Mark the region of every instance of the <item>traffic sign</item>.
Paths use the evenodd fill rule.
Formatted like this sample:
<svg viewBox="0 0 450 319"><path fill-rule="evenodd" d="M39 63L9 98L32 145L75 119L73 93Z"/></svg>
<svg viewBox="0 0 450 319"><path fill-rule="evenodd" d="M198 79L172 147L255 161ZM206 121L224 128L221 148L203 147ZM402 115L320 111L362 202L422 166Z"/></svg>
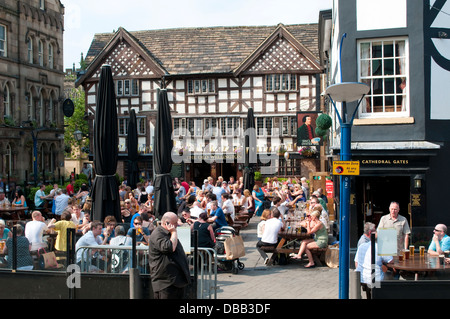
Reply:
<svg viewBox="0 0 450 319"><path fill-rule="evenodd" d="M333 161L333 174L338 175L359 175L360 173L360 162L358 161Z"/></svg>

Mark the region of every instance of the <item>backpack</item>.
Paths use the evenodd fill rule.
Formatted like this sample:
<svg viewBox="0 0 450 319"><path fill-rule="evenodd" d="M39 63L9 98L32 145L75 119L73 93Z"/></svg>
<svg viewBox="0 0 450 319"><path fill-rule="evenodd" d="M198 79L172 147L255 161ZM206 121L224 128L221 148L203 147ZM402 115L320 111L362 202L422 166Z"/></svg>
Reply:
<svg viewBox="0 0 450 319"><path fill-rule="evenodd" d="M123 269L127 267L129 258L129 252L126 250L113 249L111 255L111 271L114 273L118 273L122 271ZM125 236L124 239L119 245L120 246L124 246L125 243L127 239Z"/></svg>

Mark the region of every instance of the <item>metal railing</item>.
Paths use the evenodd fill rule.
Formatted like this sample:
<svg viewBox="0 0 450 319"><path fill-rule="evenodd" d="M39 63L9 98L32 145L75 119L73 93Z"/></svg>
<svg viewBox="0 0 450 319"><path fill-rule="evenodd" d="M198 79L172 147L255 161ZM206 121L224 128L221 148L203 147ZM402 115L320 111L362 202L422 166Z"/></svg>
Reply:
<svg viewBox="0 0 450 319"><path fill-rule="evenodd" d="M81 255L81 260L79 264L81 272L96 272L116 274L127 273L131 267L137 268L141 274L150 274L149 267L149 250L147 246L137 246L135 256L135 266L133 266L133 246L128 246L97 245L99 246L82 246L77 249L75 253ZM217 299L217 254L215 250L210 248L197 248L197 263L195 263L195 250L192 246L191 253L187 255L191 277L196 278L197 299Z"/></svg>

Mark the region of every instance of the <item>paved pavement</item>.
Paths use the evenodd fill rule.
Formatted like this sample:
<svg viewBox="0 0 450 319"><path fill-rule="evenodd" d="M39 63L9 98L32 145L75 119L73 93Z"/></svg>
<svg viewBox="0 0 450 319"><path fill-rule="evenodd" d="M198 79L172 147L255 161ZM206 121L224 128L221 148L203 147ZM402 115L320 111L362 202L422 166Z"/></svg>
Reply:
<svg viewBox="0 0 450 319"><path fill-rule="evenodd" d="M265 266L263 260L256 249L257 238L256 229L260 217L253 217L250 222L249 226L241 230L240 234L243 238L246 250L246 256L239 259L246 265L244 269L235 274L223 271L218 271L217 282L218 288L217 295L217 299L234 299L238 298L243 299L339 299L339 272L338 268L330 268L326 266L309 269L302 267L308 262L305 260L300 261L291 259L287 265L279 265Z"/></svg>

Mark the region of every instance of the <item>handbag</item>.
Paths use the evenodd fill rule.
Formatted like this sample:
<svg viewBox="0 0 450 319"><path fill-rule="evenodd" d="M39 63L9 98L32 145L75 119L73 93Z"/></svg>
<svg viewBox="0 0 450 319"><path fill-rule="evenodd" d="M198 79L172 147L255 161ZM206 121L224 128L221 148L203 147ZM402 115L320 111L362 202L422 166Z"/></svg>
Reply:
<svg viewBox="0 0 450 319"><path fill-rule="evenodd" d="M51 269L60 268L64 266L59 264L57 262L56 256L54 252L46 252L45 249L39 249L38 252L39 261L39 265L40 269Z"/></svg>
<svg viewBox="0 0 450 319"><path fill-rule="evenodd" d="M245 256L245 249L243 240L241 236L233 236L235 237L230 237L226 239L224 243L225 249L226 258L227 260L231 260L239 258Z"/></svg>

